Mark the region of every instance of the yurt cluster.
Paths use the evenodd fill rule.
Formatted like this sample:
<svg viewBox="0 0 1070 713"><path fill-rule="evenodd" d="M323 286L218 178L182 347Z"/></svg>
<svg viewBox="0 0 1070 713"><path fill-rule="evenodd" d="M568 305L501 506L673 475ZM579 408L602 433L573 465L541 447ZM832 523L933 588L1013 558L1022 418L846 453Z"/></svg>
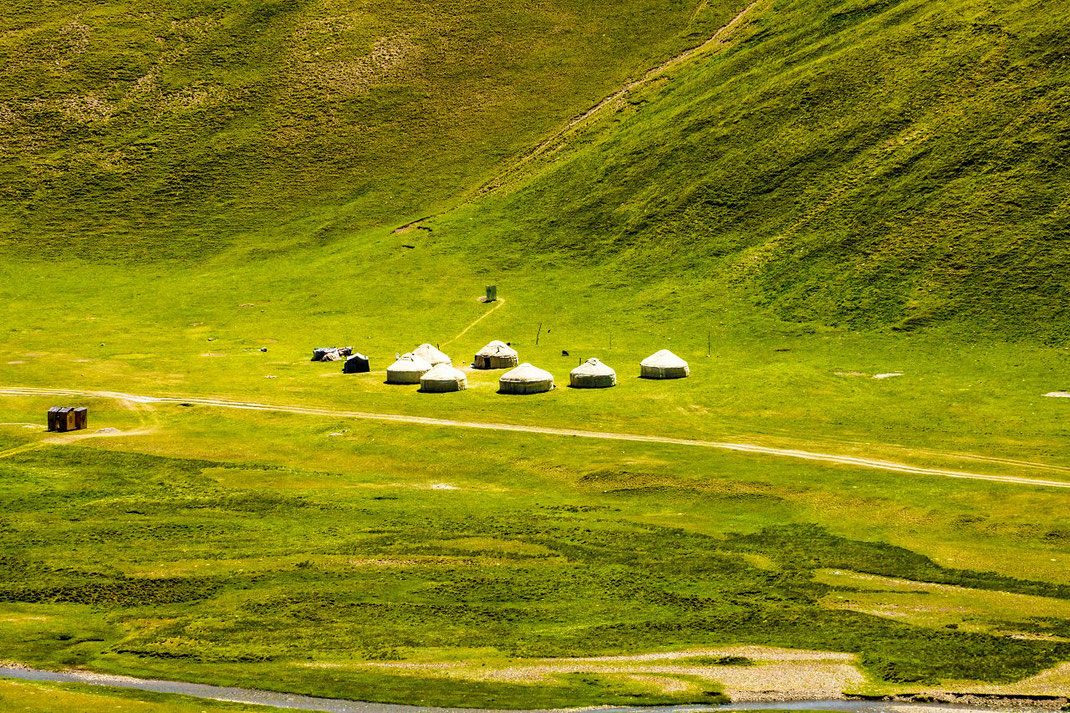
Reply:
<svg viewBox="0 0 1070 713"><path fill-rule="evenodd" d="M468 384L466 372L453 366L452 358L431 344L423 344L410 352L398 355L386 371L386 383L401 385L419 385L421 391L427 393L445 393L465 390ZM518 352L505 342L493 340L475 354L471 367L478 370L505 370L499 379L499 394L534 394L547 392L555 388L553 374L529 363L520 363ZM617 385L616 371L596 358L590 358L570 372L569 387L584 389L610 388ZM661 350L640 362L640 377L650 379L676 379L690 376L688 363L668 350ZM366 373L371 370L368 356L354 352L352 347L315 348L312 361L343 361L343 373Z"/></svg>

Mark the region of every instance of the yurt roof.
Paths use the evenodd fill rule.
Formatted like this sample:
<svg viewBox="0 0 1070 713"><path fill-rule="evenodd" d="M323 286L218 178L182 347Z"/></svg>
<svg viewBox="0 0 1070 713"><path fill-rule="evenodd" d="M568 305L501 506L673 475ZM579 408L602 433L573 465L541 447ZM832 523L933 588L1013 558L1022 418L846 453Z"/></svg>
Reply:
<svg viewBox="0 0 1070 713"><path fill-rule="evenodd" d="M500 377L500 381L523 382L540 382L554 379L552 374L529 363L524 363L507 372Z"/></svg>
<svg viewBox="0 0 1070 713"><path fill-rule="evenodd" d="M517 352L505 343L498 340L493 340L476 353L481 356L491 356L507 354L517 355Z"/></svg>
<svg viewBox="0 0 1070 713"><path fill-rule="evenodd" d="M660 350L642 361L641 366L664 368L686 367L688 363L668 350Z"/></svg>
<svg viewBox="0 0 1070 713"><path fill-rule="evenodd" d="M426 371L431 369L432 365L424 359L411 353L406 353L398 358L387 370L397 370L414 371L421 370Z"/></svg>
<svg viewBox="0 0 1070 713"><path fill-rule="evenodd" d="M442 363L433 367L423 375L422 379L429 381L462 381L467 379L466 374L462 371L446 363Z"/></svg>
<svg viewBox="0 0 1070 713"><path fill-rule="evenodd" d="M576 375L597 376L602 376L615 375L615 370L605 364L596 358L591 358L579 366L573 369L571 373Z"/></svg>
<svg viewBox="0 0 1070 713"><path fill-rule="evenodd" d="M433 364L435 364L452 361L450 357L434 346L428 343L423 343L411 353L420 357Z"/></svg>

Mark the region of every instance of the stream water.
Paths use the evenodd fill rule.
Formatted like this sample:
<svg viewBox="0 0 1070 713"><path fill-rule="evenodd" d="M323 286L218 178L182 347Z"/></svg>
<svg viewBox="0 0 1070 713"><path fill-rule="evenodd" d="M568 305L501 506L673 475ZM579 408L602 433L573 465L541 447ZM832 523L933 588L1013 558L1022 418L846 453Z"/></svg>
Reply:
<svg viewBox="0 0 1070 713"><path fill-rule="evenodd" d="M363 702L203 684L137 678L77 671L58 672L16 667L0 667L0 678L65 683L77 683L190 696L205 699L269 706L286 709L332 713L506 713L500 710L441 708L410 705ZM789 711L832 711L850 713L921 713L925 711L968 713L972 711L991 713L992 709L966 705L838 700L817 700L798 702L745 702L716 706L694 705L625 707L611 707L596 709L601 713L714 713L718 711L784 710ZM1009 710L1031 713L1052 710L1024 705ZM526 713L549 713L532 711Z"/></svg>

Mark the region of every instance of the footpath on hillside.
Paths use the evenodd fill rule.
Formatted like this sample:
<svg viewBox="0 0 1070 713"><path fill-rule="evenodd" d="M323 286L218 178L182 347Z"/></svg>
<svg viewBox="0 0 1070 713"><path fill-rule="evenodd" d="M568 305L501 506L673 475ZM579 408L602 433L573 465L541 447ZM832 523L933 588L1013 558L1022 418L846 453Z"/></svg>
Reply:
<svg viewBox="0 0 1070 713"><path fill-rule="evenodd" d="M562 148L585 126L596 120L603 114L622 105L630 94L665 76L671 70L705 53L717 50L727 45L729 36L736 30L762 5L771 0L753 0L726 24L721 27L708 39L702 43L669 58L645 72L642 76L625 84L582 113L573 117L561 128L537 144L517 159L508 163L497 173L478 187L467 200L484 196L496 191L505 185L524 167L535 159ZM451 209L447 209L441 212L418 219L395 229L393 233L402 233L420 227L423 223L444 214Z"/></svg>

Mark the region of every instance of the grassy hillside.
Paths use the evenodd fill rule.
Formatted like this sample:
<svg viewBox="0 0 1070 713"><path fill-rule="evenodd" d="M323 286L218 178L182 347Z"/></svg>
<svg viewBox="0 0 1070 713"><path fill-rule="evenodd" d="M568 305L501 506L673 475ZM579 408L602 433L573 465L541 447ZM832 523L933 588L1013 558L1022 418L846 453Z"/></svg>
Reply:
<svg viewBox="0 0 1070 713"><path fill-rule="evenodd" d="M502 270L570 262L615 264L629 286L686 275L744 293L788 319L905 330L949 322L971 331L1062 344L1070 337L1067 288L1068 170L1066 8L1028 0L994 4L973 0L762 0L722 49L676 67L662 80L645 85L548 159L524 164L524 181L434 223L449 251ZM339 241L360 251L365 228L384 230L457 204L580 111L665 58L705 40L745 3L624 0L608 3L416 3L287 0L206 4L191 0L129 9L126 3L17 3L0 14L0 56L7 71L0 81L0 166L0 239L9 255L33 259L60 255L123 262L171 258L196 261L231 246L236 258ZM496 246L507 259L499 262L475 245Z"/></svg>
<svg viewBox="0 0 1070 713"><path fill-rule="evenodd" d="M906 331L936 323L964 324L973 332L1065 343L1070 335L1070 170L1064 157L1070 153L1070 55L1065 54L1070 8L1032 0L992 3L976 0L778 0L761 4L733 46L675 70L676 79L635 91L628 102L547 160L527 168L528 180L518 189L438 222L445 232L468 235L473 227L512 260L508 245L524 244L526 252L554 262L614 263L624 285L696 277L752 290L754 298L792 320L818 320L853 327L889 326Z"/></svg>
<svg viewBox="0 0 1070 713"><path fill-rule="evenodd" d="M328 241L358 228L418 217L478 179L502 157L520 151L565 115L581 110L627 78L707 34L735 9L731 0L704 3L700 11L687 1L614 0L593 5L579 0L397 3L386 0L251 0L156 2L38 2L15 0L0 12L0 206L0 244L25 256L74 255L102 260L195 259L245 239L268 251ZM264 226L275 229L266 240L247 232Z"/></svg>

